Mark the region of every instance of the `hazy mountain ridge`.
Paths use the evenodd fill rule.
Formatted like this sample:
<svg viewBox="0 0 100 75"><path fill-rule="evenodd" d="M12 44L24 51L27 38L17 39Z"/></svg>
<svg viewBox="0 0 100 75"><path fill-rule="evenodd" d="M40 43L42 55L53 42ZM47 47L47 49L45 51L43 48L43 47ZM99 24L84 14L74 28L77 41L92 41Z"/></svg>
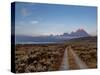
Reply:
<svg viewBox="0 0 100 75"><path fill-rule="evenodd" d="M56 35L42 36L34 36L36 37L30 36L23 36L19 35L21 36L16 35L16 41L19 42L60 42L66 40L68 40L76 38L85 37L89 37L90 36L86 31L82 29L78 29L77 31L73 32L69 33L71 34L67 33L63 33L62 35Z"/></svg>
<svg viewBox="0 0 100 75"><path fill-rule="evenodd" d="M70 34L66 33L63 34L63 36L76 36L79 37L77 36L82 37L90 36L86 31L82 29L79 29L75 32L71 32Z"/></svg>

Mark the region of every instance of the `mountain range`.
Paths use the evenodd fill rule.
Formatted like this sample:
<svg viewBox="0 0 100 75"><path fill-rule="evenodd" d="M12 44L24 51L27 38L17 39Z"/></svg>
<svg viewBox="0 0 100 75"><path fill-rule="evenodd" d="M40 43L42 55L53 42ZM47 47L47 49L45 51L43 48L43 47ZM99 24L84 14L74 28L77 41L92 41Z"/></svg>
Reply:
<svg viewBox="0 0 100 75"><path fill-rule="evenodd" d="M64 33L61 35L56 35L42 36L26 36L18 35L14 36L16 37L16 42L59 42L72 39L76 38L85 37L89 37L90 35L83 29L79 29L74 32L68 33Z"/></svg>
<svg viewBox="0 0 100 75"><path fill-rule="evenodd" d="M78 29L77 31L73 32L69 33L71 34L67 33L62 33L64 34L59 36L65 37L76 38L82 37L86 37L91 36L83 29Z"/></svg>

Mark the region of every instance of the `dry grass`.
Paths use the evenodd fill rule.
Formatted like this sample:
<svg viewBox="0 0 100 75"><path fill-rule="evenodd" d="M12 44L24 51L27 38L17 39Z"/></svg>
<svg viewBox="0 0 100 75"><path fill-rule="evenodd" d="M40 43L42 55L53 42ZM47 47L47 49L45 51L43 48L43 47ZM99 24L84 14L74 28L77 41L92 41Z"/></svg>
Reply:
<svg viewBox="0 0 100 75"><path fill-rule="evenodd" d="M82 61L86 63L89 68L96 68L97 66L97 38L95 37L90 37L86 38L83 38L71 40L68 41L64 44L45 44L41 45L37 44L39 45L29 44L31 45L27 44L21 45L22 44L16 45L15 56L16 59L15 60L16 72L18 73L33 72L38 72L51 71L55 71L59 70L59 68L61 64L64 53L66 47L71 46L72 48ZM69 66L71 66L72 60L69 60ZM72 56L73 55L69 54L68 58L71 58ZM76 65L74 63L72 67Z"/></svg>
<svg viewBox="0 0 100 75"><path fill-rule="evenodd" d="M89 68L96 68L97 66L97 38L95 37L90 37L86 38L83 38L69 41L71 42L67 44L71 45L72 48L81 59L82 61L86 63Z"/></svg>
<svg viewBox="0 0 100 75"><path fill-rule="evenodd" d="M62 57L64 52L65 46L63 45L53 44L55 45L16 45L16 52L15 50L16 58L15 62L16 66L16 71L17 73L32 72L38 72L49 71L53 71L58 70L61 63Z"/></svg>

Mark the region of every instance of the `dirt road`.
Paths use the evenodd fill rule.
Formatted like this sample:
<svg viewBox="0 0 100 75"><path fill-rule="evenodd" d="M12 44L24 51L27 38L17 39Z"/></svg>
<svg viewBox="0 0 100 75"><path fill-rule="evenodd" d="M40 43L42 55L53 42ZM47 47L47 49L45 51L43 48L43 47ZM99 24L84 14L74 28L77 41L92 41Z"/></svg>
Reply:
<svg viewBox="0 0 100 75"><path fill-rule="evenodd" d="M88 67L78 56L71 47L72 46L68 46L67 48L66 46L65 53L64 54L62 63L60 67L60 70L67 70L72 69L70 70L75 69L87 69Z"/></svg>

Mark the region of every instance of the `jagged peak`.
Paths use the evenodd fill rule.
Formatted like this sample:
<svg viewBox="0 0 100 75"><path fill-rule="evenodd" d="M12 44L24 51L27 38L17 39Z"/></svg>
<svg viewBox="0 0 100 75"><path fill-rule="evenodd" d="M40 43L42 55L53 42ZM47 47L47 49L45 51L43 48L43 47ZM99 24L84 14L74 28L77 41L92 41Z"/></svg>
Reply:
<svg viewBox="0 0 100 75"><path fill-rule="evenodd" d="M87 32L85 30L80 28L81 29L76 30L76 32Z"/></svg>

